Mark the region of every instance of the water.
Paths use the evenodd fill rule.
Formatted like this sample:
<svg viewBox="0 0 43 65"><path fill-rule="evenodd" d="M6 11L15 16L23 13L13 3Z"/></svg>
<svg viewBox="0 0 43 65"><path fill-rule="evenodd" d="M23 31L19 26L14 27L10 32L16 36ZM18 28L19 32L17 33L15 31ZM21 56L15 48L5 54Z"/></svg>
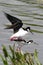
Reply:
<svg viewBox="0 0 43 65"><path fill-rule="evenodd" d="M29 0L31 1L25 0L0 0L0 53L2 53L2 44L4 44L9 51L8 46L9 45L13 45L14 43L13 41L12 43L9 39L10 37L13 33L13 31L11 30L7 30L3 29L5 28L4 24L10 24L10 23L5 16L3 12L4 11L12 15L17 17L22 20L23 23L25 23L29 24L27 25L24 24L24 27L27 26L25 27L30 26L34 34L32 35L30 32L29 35L26 36L26 40L30 40L31 39L40 45L35 45L33 44L25 46L24 45L22 49L26 52L29 52L27 51L32 52L35 50L33 49L38 49L36 50L40 53L38 53L39 57L39 59L41 62L42 64L43 62L43 0L39 1L40 0L36 1L38 0ZM0 64L2 64L1 61Z"/></svg>

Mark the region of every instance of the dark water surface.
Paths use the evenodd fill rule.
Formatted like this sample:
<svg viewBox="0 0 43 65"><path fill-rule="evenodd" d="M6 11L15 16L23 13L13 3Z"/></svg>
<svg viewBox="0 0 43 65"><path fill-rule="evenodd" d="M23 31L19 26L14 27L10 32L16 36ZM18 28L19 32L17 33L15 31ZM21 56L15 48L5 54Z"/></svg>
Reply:
<svg viewBox="0 0 43 65"><path fill-rule="evenodd" d="M32 52L35 50L33 49L37 49L38 53L39 52L38 56L39 54L39 59L41 62L42 64L43 62L43 0L39 1L40 0L37 1L33 0L27 1L29 0L0 0L0 53L2 53L2 49L1 51L2 47L2 44L4 44L9 51L8 46L9 45L13 45L14 43L15 42L11 42L9 39L12 34L13 34L12 30L7 30L3 29L5 28L4 24L9 24L10 23L5 16L3 12L4 11L12 15L17 17L23 21L23 23L29 24L27 25L24 24L24 27L27 26L25 27L30 26L34 34L32 35L30 32L29 35L26 36L26 40L30 40L31 39L35 41L35 42L39 44L39 45L32 44L24 46L23 47L22 49L26 52L29 52L27 51ZM0 62L1 65L3 63L1 62ZM0 61L1 61L1 60L0 59Z"/></svg>

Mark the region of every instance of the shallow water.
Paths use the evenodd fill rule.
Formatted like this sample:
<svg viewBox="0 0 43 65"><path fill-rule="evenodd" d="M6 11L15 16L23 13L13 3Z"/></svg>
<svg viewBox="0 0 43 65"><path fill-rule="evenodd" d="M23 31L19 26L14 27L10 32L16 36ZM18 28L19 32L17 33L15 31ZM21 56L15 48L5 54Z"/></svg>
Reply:
<svg viewBox="0 0 43 65"><path fill-rule="evenodd" d="M7 30L3 29L5 28L4 24L10 24L10 23L5 16L3 12L4 11L16 17L17 17L22 20L23 23L27 23L23 25L25 26L24 27L30 26L33 32L33 36L29 31L29 35L28 35L24 38L27 40L33 39L32 40L39 44L39 45L32 44L24 46L23 46L22 50L26 52L29 52L27 51L32 52L35 50L33 49L38 49L36 50L40 53L38 53L39 57L39 59L41 62L42 64L43 62L43 1L39 1L31 0L30 1L26 0L19 0L21 1L17 0L0 0L0 53L2 53L2 49L1 51L2 47L2 44L4 44L9 51L8 46L9 45L13 45L14 43L15 42L11 42L9 39L12 34L13 34L13 30ZM2 64L1 61L0 64ZM26 26L26 24L27 24L27 25Z"/></svg>

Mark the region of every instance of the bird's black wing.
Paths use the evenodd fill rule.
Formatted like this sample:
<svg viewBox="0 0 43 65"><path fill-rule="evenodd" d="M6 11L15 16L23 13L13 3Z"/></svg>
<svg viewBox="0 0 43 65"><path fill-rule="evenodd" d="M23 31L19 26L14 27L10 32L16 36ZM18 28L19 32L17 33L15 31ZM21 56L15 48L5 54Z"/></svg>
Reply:
<svg viewBox="0 0 43 65"><path fill-rule="evenodd" d="M10 14L4 12L4 13L8 20L12 23L14 31L15 31L19 30L22 26L23 24L21 20L15 17L10 15Z"/></svg>
<svg viewBox="0 0 43 65"><path fill-rule="evenodd" d="M13 24L17 23L16 22L20 23L18 22L22 23L23 22L19 19L15 17L10 15L10 14L4 12L5 15L9 21Z"/></svg>

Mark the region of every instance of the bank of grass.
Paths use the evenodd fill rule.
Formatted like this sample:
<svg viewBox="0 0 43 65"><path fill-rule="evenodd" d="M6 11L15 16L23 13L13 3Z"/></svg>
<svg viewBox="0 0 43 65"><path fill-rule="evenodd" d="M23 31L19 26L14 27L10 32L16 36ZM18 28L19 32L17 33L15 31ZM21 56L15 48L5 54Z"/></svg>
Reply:
<svg viewBox="0 0 43 65"><path fill-rule="evenodd" d="M14 47L9 46L9 48L11 52L9 53L4 45L3 44L2 49L4 56L1 54L0 53L0 57L2 60L4 65L43 65L39 62L37 50L35 49L34 53L27 53L23 54L23 52L15 52L13 48Z"/></svg>

